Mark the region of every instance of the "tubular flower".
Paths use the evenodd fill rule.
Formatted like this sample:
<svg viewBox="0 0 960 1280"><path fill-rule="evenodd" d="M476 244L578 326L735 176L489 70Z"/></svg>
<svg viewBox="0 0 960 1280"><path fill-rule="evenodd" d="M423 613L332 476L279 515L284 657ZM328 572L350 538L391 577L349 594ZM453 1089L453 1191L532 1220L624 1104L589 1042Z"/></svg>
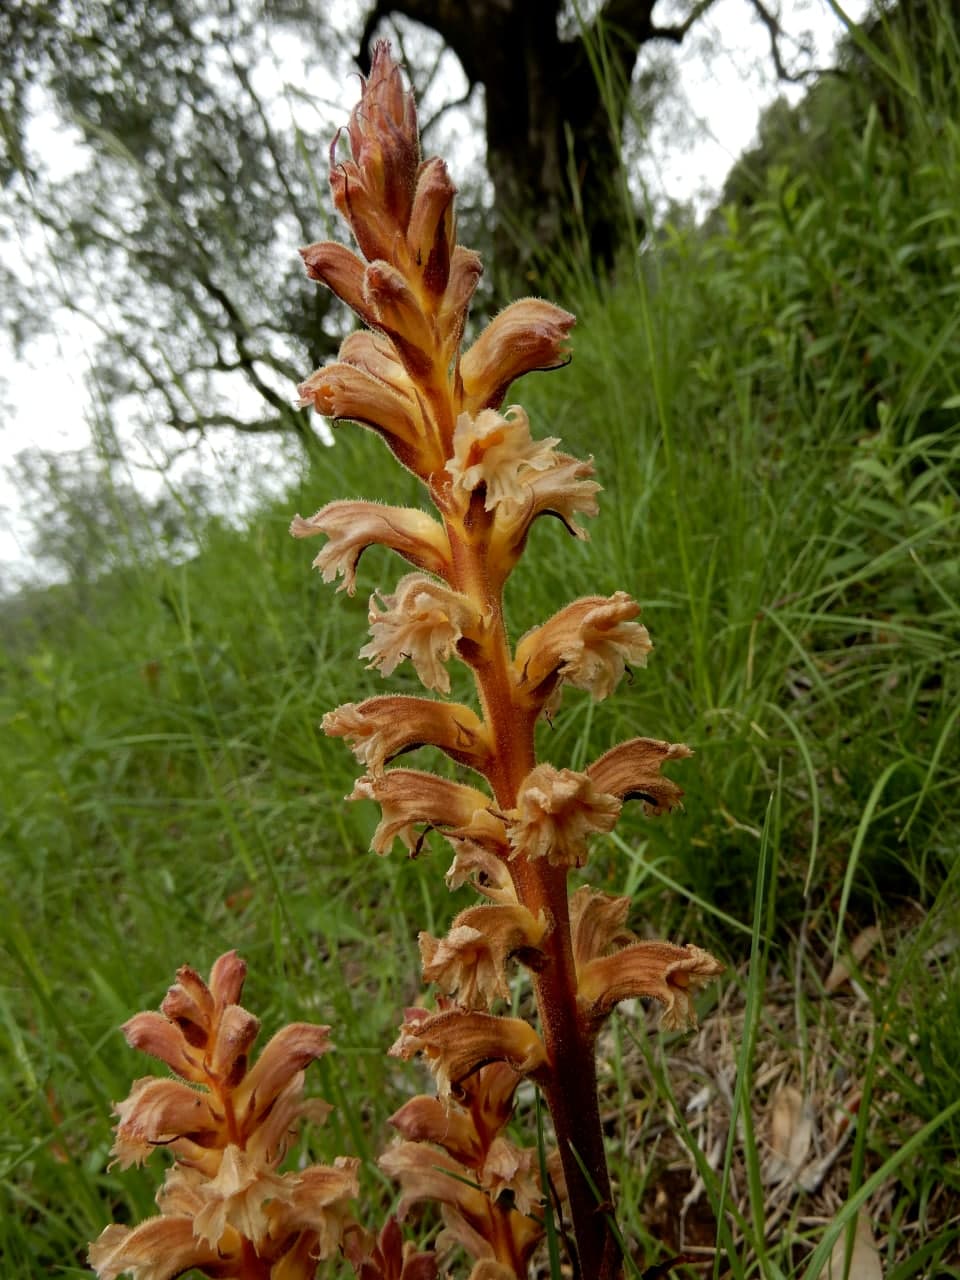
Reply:
<svg viewBox="0 0 960 1280"><path fill-rule="evenodd" d="M321 571L324 582L332 582L339 572L343 577L341 588L353 595L356 588L356 570L361 555L368 546L377 544L389 547L415 566L443 578L449 575L449 544L443 527L425 513L415 509L394 507L363 501L338 501L329 504L307 519L297 515L289 528L293 537L302 538L323 534L329 539L312 564Z"/></svg>
<svg viewBox="0 0 960 1280"><path fill-rule="evenodd" d="M691 944L682 947L663 942L638 942L613 954L591 960L582 969L578 977L578 996L583 1013L589 1024L597 1027L620 1001L638 996L652 998L664 1005L660 1025L666 1030L683 1030L696 1027L697 1017L692 995L723 970L724 966L707 952Z"/></svg>
<svg viewBox="0 0 960 1280"><path fill-rule="evenodd" d="M453 481L453 488L468 495L476 490L483 489L485 510L490 511L502 504L523 505L526 499L525 484L530 476L554 467L558 458L553 447L560 442L555 437L536 441L531 438L527 414L518 406L511 406L503 416L491 409L485 410L472 419L467 413L459 416L453 438L454 454L445 466Z"/></svg>
<svg viewBox="0 0 960 1280"><path fill-rule="evenodd" d="M504 504L498 511L491 546L491 559L497 563L507 562L510 569L522 553L531 524L540 515L553 515L560 519L570 534L581 540L588 540L589 534L574 518L579 514L592 517L598 514L597 494L602 487L590 477L595 474L592 461L577 459L565 454L554 453L550 468L525 474L521 504Z"/></svg>
<svg viewBox="0 0 960 1280"><path fill-rule="evenodd" d="M322 728L328 736L343 737L349 741L356 757L376 776L382 775L384 766L399 755L423 744L435 745L454 760L482 772L489 758L490 748L488 731L475 712L466 706L416 697L390 695L369 699L360 704L347 703L323 716Z"/></svg>
<svg viewBox="0 0 960 1280"><path fill-rule="evenodd" d="M303 1100L304 1068L329 1049L328 1028L304 1023L290 1025L274 1036L250 1068L247 1057L259 1029L259 1021L239 1005L245 971L244 963L231 951L215 962L208 985L188 966L181 967L157 1014L141 1013L123 1028L129 1042L168 1063L183 1080L148 1078L136 1082L128 1099L116 1106L118 1121L114 1153L122 1165L140 1161L160 1146L176 1158L157 1197L160 1215L132 1229L110 1225L90 1248L88 1259L102 1280L110 1280L127 1270L138 1280L169 1280L193 1267L210 1277L240 1277L254 1256L275 1280L312 1280L318 1260L335 1252L349 1218L347 1201L357 1193L356 1161L340 1161L334 1167L314 1166L282 1175L277 1169L302 1118L322 1116L326 1105Z"/></svg>
<svg viewBox="0 0 960 1280"><path fill-rule="evenodd" d="M545 705L548 711L554 709L559 700L561 683L567 683L590 692L598 701L611 694L630 663L644 667L652 645L645 627L633 621L641 610L625 592L617 592L610 597L587 597L567 606L544 624L528 632L517 645L514 664L521 687L531 705Z"/></svg>
<svg viewBox="0 0 960 1280"><path fill-rule="evenodd" d="M351 420L367 427L381 435L401 462L416 472L424 466L422 441L424 426L418 404L393 387L352 364L333 363L318 370L298 387L298 407L312 407L320 414L334 421Z"/></svg>
<svg viewBox="0 0 960 1280"><path fill-rule="evenodd" d="M599 790L588 775L544 764L536 767L524 780L518 792L516 809L509 812L508 837L512 848L511 859L521 856L529 860L545 857L551 866L582 866L586 859L586 842L591 834L613 830L619 816L621 805L618 799Z"/></svg>
<svg viewBox="0 0 960 1280"><path fill-rule="evenodd" d="M401 579L394 594L382 596L383 611L377 607L375 595L371 597L369 615L371 641L360 650L359 656L369 658L369 666L389 675L404 658L409 658L426 688L449 693L450 679L444 664L454 653L458 642L465 637L475 640L480 634L481 624L477 609L470 599L421 574L413 573Z"/></svg>
<svg viewBox="0 0 960 1280"><path fill-rule="evenodd" d="M490 803L489 798L479 791L425 772L393 768L380 776L366 775L358 779L350 799L372 799L381 805L382 817L370 845L375 852L382 855L389 852L395 838L399 838L411 853L418 852L421 842L413 828L422 824L428 827L465 829L477 821L478 816Z"/></svg>
<svg viewBox="0 0 960 1280"><path fill-rule="evenodd" d="M506 1061L518 1074L536 1076L547 1063L545 1050L538 1034L524 1020L465 1010L453 1005L433 1015L422 1009L408 1009L400 1035L389 1051L391 1056L408 1059L422 1051L436 1078L440 1094L446 1097L474 1072L488 1063Z"/></svg>
<svg viewBox="0 0 960 1280"><path fill-rule="evenodd" d="M484 410L499 408L511 383L519 376L532 371L558 368L569 362L570 352L567 340L575 321L573 315L544 300L529 297L511 304L492 320L462 358L461 365L464 394L464 407L468 413L478 414Z"/></svg>
<svg viewBox="0 0 960 1280"><path fill-rule="evenodd" d="M648 815L658 816L675 808L680 804L684 792L677 784L660 774L660 767L669 760L688 758L694 753L685 745L644 738L637 738L620 744L609 751L588 767L587 773L598 788L622 800L639 799Z"/></svg>
<svg viewBox="0 0 960 1280"><path fill-rule="evenodd" d="M456 917L447 935L440 941L424 931L419 936L424 981L436 983L447 994L458 993L459 1003L469 1008L488 1009L497 997L509 1001L510 991L506 974L506 963L512 955L523 954L529 959L537 950L546 930L546 923L542 915L537 919L525 907L518 905L485 905L466 909Z"/></svg>

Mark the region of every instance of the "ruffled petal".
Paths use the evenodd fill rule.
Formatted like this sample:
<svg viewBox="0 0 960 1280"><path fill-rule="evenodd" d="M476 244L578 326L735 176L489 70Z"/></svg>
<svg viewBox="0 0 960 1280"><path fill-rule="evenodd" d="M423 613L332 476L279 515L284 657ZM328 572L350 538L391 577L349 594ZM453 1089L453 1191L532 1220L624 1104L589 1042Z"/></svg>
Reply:
<svg viewBox="0 0 960 1280"><path fill-rule="evenodd" d="M171 1280L194 1267L201 1268L207 1276L231 1276L240 1260L240 1241L234 1236L228 1248L224 1241L219 1248L210 1247L194 1235L192 1217L153 1217L132 1229L117 1225L108 1226L89 1247L88 1261L100 1280L114 1280L126 1272L136 1280Z"/></svg>
<svg viewBox="0 0 960 1280"><path fill-rule="evenodd" d="M542 625L528 632L517 645L514 663L519 684L531 706L545 705L549 711L557 703L561 684L567 683L590 692L595 699L605 698L612 692L629 664L644 666L652 645L645 627L633 621L640 613L639 607L625 592L616 592L610 597L586 597L567 606Z"/></svg>
<svg viewBox="0 0 960 1280"><path fill-rule="evenodd" d="M696 1027L697 1021L693 993L723 971L724 966L706 951L694 945L678 946L663 942L638 942L611 955L594 959L584 966L578 977L578 997L587 1019L594 1024L601 1023L621 1000L638 997L652 998L664 1005L660 1023L665 1030L681 1030Z"/></svg>
<svg viewBox="0 0 960 1280"><path fill-rule="evenodd" d="M522 506L527 502L527 486L534 475L554 467L557 456L553 447L560 441L551 437L536 441L531 437L528 417L520 406L511 406L503 416L493 410L486 410L474 417L464 413L459 416L453 438L454 454L445 467L453 482L453 489L469 496L473 491L483 489L485 510L491 511L501 505Z"/></svg>
<svg viewBox="0 0 960 1280"><path fill-rule="evenodd" d="M388 696L369 699L360 704L348 703L326 714L321 725L326 735L345 738L350 744L356 756L374 776L382 774L384 766L399 755L422 745L433 745L444 751L449 757L482 773L488 764L490 751L489 736L483 723L472 710L464 705L408 696Z"/></svg>
<svg viewBox="0 0 960 1280"><path fill-rule="evenodd" d="M389 1051L391 1056L408 1059L423 1051L436 1077L440 1094L447 1095L475 1071L491 1062L507 1062L518 1074L536 1077L547 1064L547 1055L540 1037L529 1024L520 1019L504 1017L453 1007L431 1015L425 1010L409 1009L399 1037Z"/></svg>
<svg viewBox="0 0 960 1280"><path fill-rule="evenodd" d="M114 1106L114 1113L118 1118L115 1140L111 1152L122 1169L142 1163L158 1145L169 1146L179 1139L204 1147L218 1145L226 1130L224 1115L214 1110L210 1096L180 1081L155 1077L146 1077L135 1081L127 1098Z"/></svg>
<svg viewBox="0 0 960 1280"><path fill-rule="evenodd" d="M459 829L468 828L478 811L488 810L491 798L479 791L426 772L402 769L390 769L380 776L366 775L358 779L350 799L372 799L381 805L382 818L374 834L371 847L378 855L388 853L395 838L400 838L410 852L418 852L421 842L414 829L418 826Z"/></svg>
<svg viewBox="0 0 960 1280"><path fill-rule="evenodd" d="M297 514L289 530L294 537L304 538L323 533L329 539L312 563L319 569L325 582L332 582L339 573L344 577L340 588L353 595L355 591L357 565L364 550L371 545L386 546L420 569L446 579L450 572L449 542L443 526L422 511L359 500L340 500L328 504L306 520Z"/></svg>
<svg viewBox="0 0 960 1280"><path fill-rule="evenodd" d="M587 856L587 839L591 834L613 830L619 816L621 804L618 799L599 790L587 774L543 764L536 767L525 778L518 791L516 808L508 813L508 838L512 848L511 857L544 858L553 866L582 866Z"/></svg>
<svg viewBox="0 0 960 1280"><path fill-rule="evenodd" d="M404 575L393 594L382 596L383 609L378 608L376 595L371 597L369 614L371 641L360 650L360 657L369 658L369 667L379 669L384 676L389 675L402 660L409 658L424 686L446 694L450 688L449 675L444 664L454 654L461 638L478 639L481 633L481 621L474 603L467 597L421 574Z"/></svg>
<svg viewBox="0 0 960 1280"><path fill-rule="evenodd" d="M505 966L511 956L526 953L528 959L537 951L547 928L544 917L537 918L522 905L483 905L466 909L455 918L447 935L439 940L424 931L419 936L424 981L435 983L447 994L457 993L459 1003L470 1008L489 1008L497 997L509 1001L510 993Z"/></svg>
<svg viewBox="0 0 960 1280"><path fill-rule="evenodd" d="M517 894L508 869L502 859L509 854L504 825L489 814L491 833L497 839L492 847L463 829L455 833L445 833L456 849L455 857L445 876L447 886L452 892L467 883L478 893L498 903L508 904L517 903Z"/></svg>

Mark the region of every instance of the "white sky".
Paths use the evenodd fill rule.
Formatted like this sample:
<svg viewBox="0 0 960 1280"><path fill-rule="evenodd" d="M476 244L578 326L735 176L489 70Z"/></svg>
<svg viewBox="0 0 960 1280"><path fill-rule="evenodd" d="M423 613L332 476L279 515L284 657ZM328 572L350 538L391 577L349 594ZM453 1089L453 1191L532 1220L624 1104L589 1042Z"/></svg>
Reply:
<svg viewBox="0 0 960 1280"><path fill-rule="evenodd" d="M679 49L670 51L678 69L679 96L674 109L658 119L649 140L649 159L642 167L642 178L652 196L695 200L703 209L718 193L733 161L754 139L760 111L780 92L796 100L803 90L776 84L769 52L769 36L745 0L718 0ZM14 362L9 352L0 352L0 376L5 384L3 397L13 410L0 431L0 589L33 574L27 548L27 529L18 495L5 471L19 450L32 446L59 451L79 449L90 441L90 400L82 379L96 344L96 333L75 319L31 344L24 361ZM284 471L289 475L290 453L273 437L239 439L233 431L205 443L189 463L218 474L228 452L238 493L250 493L253 480L279 483ZM825 0L782 0L782 25L788 33L810 33L819 65L828 65L842 25ZM64 168L76 163L76 141L69 136L51 131L43 146L49 163ZM344 117L351 106L356 84L343 85ZM291 66L288 49L276 50L277 61ZM848 10L858 19L866 9L862 0ZM133 476L140 486L151 484L144 471ZM26 260L41 246L23 245Z"/></svg>

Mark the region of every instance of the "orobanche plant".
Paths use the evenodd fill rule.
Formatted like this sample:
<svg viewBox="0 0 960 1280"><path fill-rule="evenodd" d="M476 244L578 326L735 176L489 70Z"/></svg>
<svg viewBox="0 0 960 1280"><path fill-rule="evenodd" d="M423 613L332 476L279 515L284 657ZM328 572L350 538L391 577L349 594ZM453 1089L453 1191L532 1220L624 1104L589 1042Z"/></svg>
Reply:
<svg viewBox="0 0 960 1280"><path fill-rule="evenodd" d="M566 364L573 316L544 300L525 298L503 309L466 351L461 348L469 306L482 269L477 254L457 244L453 187L442 159L421 160L415 103L386 44L380 44L347 129L351 159L332 153L330 186L361 253L328 241L303 250L308 272L346 302L367 326L345 339L336 362L314 373L300 388L302 403L335 420L350 419L374 430L423 485L436 514L360 500L336 501L291 527L296 537L326 536L315 565L353 593L360 554L372 543L390 547L412 566L390 593L370 599L370 640L360 654L387 677L405 660L434 697L387 695L333 709L323 720L326 733L346 739L365 769L352 795L380 804L373 850L386 855L397 840L416 853L432 829L453 846L448 886L471 885L484 901L459 913L444 938L420 934L424 979L437 987L436 1009L410 1008L390 1053L405 1060L422 1053L436 1080L437 1095L413 1097L391 1119L399 1137L379 1162L400 1184L399 1220L420 1200L439 1205L444 1225L435 1251L417 1252L392 1217L376 1237L356 1224L346 1206L356 1191L356 1161L278 1173L295 1121L324 1105L302 1101L303 1068L326 1049L326 1029L297 1024L278 1033L250 1068L246 1058L259 1024L239 1005L240 963L232 954L217 961L209 985L184 968L158 1014L140 1014L125 1028L130 1042L168 1062L182 1081L141 1080L118 1110L116 1157L124 1164L166 1145L176 1158L159 1198L161 1215L136 1228L109 1227L90 1253L102 1280L130 1271L139 1280L166 1280L192 1265L208 1276L297 1280L339 1250L364 1280L430 1280L446 1250L459 1245L474 1261L470 1280L522 1280L544 1236L548 1214L562 1214L574 1272L585 1280L610 1280L622 1271L600 1121L595 1054L598 1032L619 1001L640 996L660 1001L664 1028L695 1025L693 993L722 967L699 947L638 940L626 926L630 900L583 887L569 893L569 872L585 865L590 837L613 830L625 801L636 798L652 816L674 809L683 793L660 767L691 754L683 745L641 737L616 745L581 772L537 761L535 726L558 707L567 685L605 699L630 666L643 665L652 646L635 602L623 592L575 600L511 645L504 621L503 591L539 516L556 515L576 539L587 537L577 518L595 515L598 489L592 464L558 451L558 439L533 437L525 410L502 403L517 376ZM536 1135L523 1147L509 1133L515 1098L524 1079L543 1091L556 1147L545 1157ZM391 763L424 744L441 749L477 786ZM513 960L527 970L536 1000L537 1022L498 1011L513 998L507 968ZM447 700L452 660L468 667L476 687L476 707Z"/></svg>

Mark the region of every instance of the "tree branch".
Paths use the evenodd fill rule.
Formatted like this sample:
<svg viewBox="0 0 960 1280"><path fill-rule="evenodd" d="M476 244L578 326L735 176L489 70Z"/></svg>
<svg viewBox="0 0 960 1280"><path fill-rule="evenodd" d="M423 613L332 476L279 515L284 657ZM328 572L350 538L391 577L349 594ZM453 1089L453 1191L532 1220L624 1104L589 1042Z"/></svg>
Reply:
<svg viewBox="0 0 960 1280"><path fill-rule="evenodd" d="M666 40L675 43L681 43L695 23L712 7L714 0L698 0L682 23L671 26L663 27L651 25L650 32L650 39Z"/></svg>

